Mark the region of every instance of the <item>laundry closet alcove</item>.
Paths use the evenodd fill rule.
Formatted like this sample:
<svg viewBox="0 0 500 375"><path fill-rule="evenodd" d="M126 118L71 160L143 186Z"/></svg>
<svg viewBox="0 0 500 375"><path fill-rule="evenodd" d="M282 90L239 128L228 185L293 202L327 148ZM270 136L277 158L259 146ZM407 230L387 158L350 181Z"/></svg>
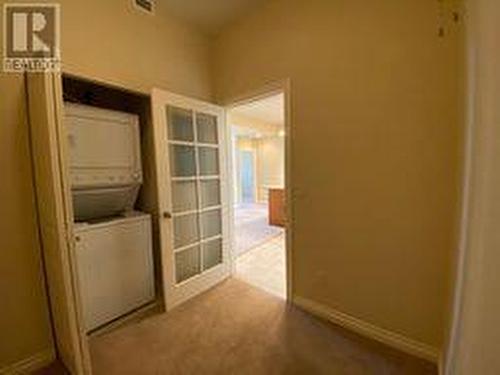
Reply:
<svg viewBox="0 0 500 375"><path fill-rule="evenodd" d="M92 374L88 335L101 333L149 311L164 312L220 282L231 274L228 208L229 197L226 178L224 111L221 107L157 89L149 95L69 75L54 73L28 73L27 80L31 148L34 171L39 224L54 336L58 357L73 374ZM88 155L88 149L96 142L97 155L111 155L106 148L105 133L120 139L109 139L109 145L119 150L107 163ZM121 248L127 249L130 259L119 259ZM125 291L122 298L114 298L122 285ZM91 247L94 255L81 257ZM112 250L107 259L99 254ZM145 250L138 253L134 246ZM69 142L81 142L76 147Z"/></svg>

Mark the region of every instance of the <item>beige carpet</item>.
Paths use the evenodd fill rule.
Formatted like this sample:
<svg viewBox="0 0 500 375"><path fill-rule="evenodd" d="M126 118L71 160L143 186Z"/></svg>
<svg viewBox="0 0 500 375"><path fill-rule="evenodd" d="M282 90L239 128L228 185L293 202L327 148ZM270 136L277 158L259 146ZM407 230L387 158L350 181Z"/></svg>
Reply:
<svg viewBox="0 0 500 375"><path fill-rule="evenodd" d="M170 313L153 316L91 339L91 350L95 374L179 374L183 375L236 374L240 375L251 374L363 374L436 374L435 366L393 351L372 342L367 341L288 305L282 300L235 279L230 279L212 290L179 307Z"/></svg>

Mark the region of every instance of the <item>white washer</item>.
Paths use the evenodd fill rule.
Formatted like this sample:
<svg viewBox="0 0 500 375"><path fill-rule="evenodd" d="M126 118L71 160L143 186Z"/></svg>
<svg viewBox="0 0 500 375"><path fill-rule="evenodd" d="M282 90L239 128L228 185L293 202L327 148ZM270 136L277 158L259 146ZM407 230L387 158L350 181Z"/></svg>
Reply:
<svg viewBox="0 0 500 375"><path fill-rule="evenodd" d="M155 296L151 230L151 215L142 213L134 212L122 218L117 218L97 223L85 223L77 224L75 228L75 235L76 245L75 252L79 285L82 300L85 329L89 331L99 327L149 302L153 301Z"/></svg>

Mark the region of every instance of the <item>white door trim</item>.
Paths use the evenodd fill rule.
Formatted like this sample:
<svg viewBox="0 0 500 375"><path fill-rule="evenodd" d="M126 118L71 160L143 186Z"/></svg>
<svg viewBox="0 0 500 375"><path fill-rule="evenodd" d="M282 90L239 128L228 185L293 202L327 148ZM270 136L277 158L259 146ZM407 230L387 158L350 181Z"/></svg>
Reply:
<svg viewBox="0 0 500 375"><path fill-rule="evenodd" d="M292 157L293 127L293 120L291 114L291 79L288 78L270 82L258 88L234 96L222 102L226 109L226 116L228 110L237 106L257 101L280 93L284 94L284 109L285 148L285 191L287 224L286 231L286 279L287 301L291 302L293 294L293 284L292 280L293 268L293 230L294 226L293 203ZM230 214L231 222L229 235L231 243L235 244L235 237L233 225L234 211L233 205L230 205ZM231 185L234 183L231 172L228 176L228 180ZM231 133L230 126L226 126L226 133L229 137ZM227 147L231 147L230 142L227 142ZM233 264L233 273L235 272Z"/></svg>
<svg viewBox="0 0 500 375"><path fill-rule="evenodd" d="M71 372L77 374L88 374L92 373L87 338L83 328L81 301L77 284L74 251L72 211L65 143L66 135L63 123L63 103L61 74L55 73L31 73L26 76L27 82L31 151L35 156L33 162L36 191L37 208L45 271L48 287L52 323L58 356Z"/></svg>

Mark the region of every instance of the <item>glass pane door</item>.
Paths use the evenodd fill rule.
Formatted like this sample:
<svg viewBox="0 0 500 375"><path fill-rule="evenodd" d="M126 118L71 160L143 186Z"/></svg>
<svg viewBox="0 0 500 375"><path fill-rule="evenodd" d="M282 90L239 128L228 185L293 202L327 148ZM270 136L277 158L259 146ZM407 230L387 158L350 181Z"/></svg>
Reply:
<svg viewBox="0 0 500 375"><path fill-rule="evenodd" d="M218 126L216 116L206 113L167 105L166 110L168 133L168 144L170 165L173 243L175 282L178 284L183 283L207 272L223 263L222 219L221 174Z"/></svg>

